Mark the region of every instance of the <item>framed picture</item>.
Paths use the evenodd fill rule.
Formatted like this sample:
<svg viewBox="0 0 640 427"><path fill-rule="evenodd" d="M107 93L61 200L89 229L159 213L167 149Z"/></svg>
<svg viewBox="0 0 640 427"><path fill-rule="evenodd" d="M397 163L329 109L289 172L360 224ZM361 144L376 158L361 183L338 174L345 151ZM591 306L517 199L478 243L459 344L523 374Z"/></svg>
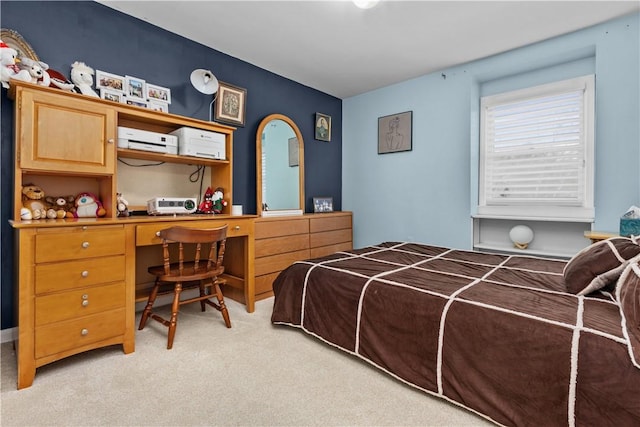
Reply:
<svg viewBox="0 0 640 427"><path fill-rule="evenodd" d="M219 87L216 101L215 102L214 120L217 121L234 125L243 126L245 122L246 100L246 89L238 87L219 81Z"/></svg>
<svg viewBox="0 0 640 427"><path fill-rule="evenodd" d="M143 101L139 101L134 99L126 99L126 104L144 108L148 108L148 107L147 103Z"/></svg>
<svg viewBox="0 0 640 427"><path fill-rule="evenodd" d="M158 111L167 113L169 112L168 108L168 104L163 102L157 102L150 100L147 104L147 108L154 111Z"/></svg>
<svg viewBox="0 0 640 427"><path fill-rule="evenodd" d="M17 51L17 57L26 57L35 61L40 61L36 53L33 49L19 33L14 30L2 28L0 31L0 39L6 44Z"/></svg>
<svg viewBox="0 0 640 427"><path fill-rule="evenodd" d="M299 166L299 145L297 137L293 137L288 139L288 148L289 166L292 167Z"/></svg>
<svg viewBox="0 0 640 427"><path fill-rule="evenodd" d="M332 197L314 197L313 200L314 213L318 213L333 212L333 201Z"/></svg>
<svg viewBox="0 0 640 427"><path fill-rule="evenodd" d="M96 89L107 89L111 91L118 91L124 94L125 86L125 77L105 72L106 71L96 70Z"/></svg>
<svg viewBox="0 0 640 427"><path fill-rule="evenodd" d="M130 76L125 76L125 91L127 98L138 101L143 103L146 102L146 98L145 85L146 84L145 80Z"/></svg>
<svg viewBox="0 0 640 427"><path fill-rule="evenodd" d="M320 113L316 113L315 118L315 139L317 140L330 142L331 138L331 117L325 114Z"/></svg>
<svg viewBox="0 0 640 427"><path fill-rule="evenodd" d="M378 118L378 154L392 153L412 150L412 111L400 113Z"/></svg>
<svg viewBox="0 0 640 427"><path fill-rule="evenodd" d="M147 83L146 86L146 97L149 102L154 101L159 101L163 103L170 104L171 102L171 92L169 88L167 88Z"/></svg>
<svg viewBox="0 0 640 427"><path fill-rule="evenodd" d="M108 100L114 102L123 103L125 102L124 97L124 93L121 91L113 90L106 88L102 87L104 88L100 88L100 97L103 99Z"/></svg>

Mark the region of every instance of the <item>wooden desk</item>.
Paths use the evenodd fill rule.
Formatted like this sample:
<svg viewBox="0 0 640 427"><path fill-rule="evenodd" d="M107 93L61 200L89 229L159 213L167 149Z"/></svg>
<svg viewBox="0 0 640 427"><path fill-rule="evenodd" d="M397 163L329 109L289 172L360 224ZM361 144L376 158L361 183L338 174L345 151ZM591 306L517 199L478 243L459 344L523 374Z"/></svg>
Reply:
<svg viewBox="0 0 640 427"><path fill-rule="evenodd" d="M248 313L254 311L255 292L254 279L254 216L194 216L168 217L90 218L59 220L11 221L15 230L15 249L17 256L15 291L17 296L18 336L17 345L18 389L32 386L36 368L78 353L110 345L121 344L125 354L135 350L135 301L145 299L143 284L137 283L136 270L146 269L145 258L137 256L142 248L159 248L160 240L156 234L159 230L175 225L204 228L213 228L228 224L229 228L225 256L226 296L246 303Z"/></svg>

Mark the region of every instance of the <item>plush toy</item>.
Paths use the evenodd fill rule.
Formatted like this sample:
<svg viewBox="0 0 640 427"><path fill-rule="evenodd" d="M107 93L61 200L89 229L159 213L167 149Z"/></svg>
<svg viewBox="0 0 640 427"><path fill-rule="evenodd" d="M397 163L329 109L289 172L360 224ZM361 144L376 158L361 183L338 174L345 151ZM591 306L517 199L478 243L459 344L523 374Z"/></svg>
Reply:
<svg viewBox="0 0 640 427"><path fill-rule="evenodd" d="M129 211L128 210L128 204L127 200L123 198L122 193L117 193L117 205L116 203L117 211L117 216L120 217L126 217L130 215Z"/></svg>
<svg viewBox="0 0 640 427"><path fill-rule="evenodd" d="M203 200L199 205L196 213L204 214L208 214L213 213L213 192L211 188L212 187L208 187L203 196Z"/></svg>
<svg viewBox="0 0 640 427"><path fill-rule="evenodd" d="M78 194L75 200L75 204L76 212L74 213L74 217L102 217L106 215L106 210L98 198L94 194L86 192Z"/></svg>
<svg viewBox="0 0 640 427"><path fill-rule="evenodd" d="M53 219L57 217L55 210L51 208L46 201L44 191L38 186L34 184L28 184L22 187L22 203L23 207L21 208L20 215L21 219L25 220L36 219Z"/></svg>
<svg viewBox="0 0 640 427"><path fill-rule="evenodd" d="M58 71L52 69L48 69L47 72L50 77L50 87L61 89L61 90L74 92L75 85L66 78L63 74Z"/></svg>
<svg viewBox="0 0 640 427"><path fill-rule="evenodd" d="M1 78L2 86L5 88L9 88L9 83L11 79L16 79L26 81L31 81L31 78L27 70L20 70L19 66L17 65L20 61L17 56L17 51L0 40L0 58Z"/></svg>
<svg viewBox="0 0 640 427"><path fill-rule="evenodd" d="M223 189L220 187L218 187L213 194L212 199L213 204L213 208L212 208L214 213L218 214L222 213L224 207L227 206L227 201L223 199Z"/></svg>
<svg viewBox="0 0 640 427"><path fill-rule="evenodd" d="M19 68L28 72L32 82L46 87L50 86L51 80L49 75L47 71L49 68L48 64L44 63L44 62L32 60L31 58L23 57L19 65Z"/></svg>
<svg viewBox="0 0 640 427"><path fill-rule="evenodd" d="M75 61L71 66L71 80L75 86L75 91L82 94L95 97L99 97L96 92L92 88L93 84L93 80L94 70L90 67L85 64L86 63Z"/></svg>
<svg viewBox="0 0 640 427"><path fill-rule="evenodd" d="M45 200L51 208L56 212L56 216L58 219L67 218L73 218L76 210L75 205L75 198L72 194L67 196L57 196L59 197L46 196Z"/></svg>

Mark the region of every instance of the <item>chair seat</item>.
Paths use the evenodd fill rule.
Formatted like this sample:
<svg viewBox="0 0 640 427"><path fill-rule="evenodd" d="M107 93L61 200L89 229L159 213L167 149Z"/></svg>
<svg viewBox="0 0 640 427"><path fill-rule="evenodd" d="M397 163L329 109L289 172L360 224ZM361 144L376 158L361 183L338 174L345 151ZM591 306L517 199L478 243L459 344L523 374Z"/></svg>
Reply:
<svg viewBox="0 0 640 427"><path fill-rule="evenodd" d="M204 263L200 262L199 268L194 270L195 262L183 262L183 274L180 275L178 262L170 264L170 270L169 275L165 274L165 266L163 265L152 266L147 269L149 273L159 278L159 280L166 282L174 282L195 281L220 276L224 271L224 266L207 271L206 262Z"/></svg>

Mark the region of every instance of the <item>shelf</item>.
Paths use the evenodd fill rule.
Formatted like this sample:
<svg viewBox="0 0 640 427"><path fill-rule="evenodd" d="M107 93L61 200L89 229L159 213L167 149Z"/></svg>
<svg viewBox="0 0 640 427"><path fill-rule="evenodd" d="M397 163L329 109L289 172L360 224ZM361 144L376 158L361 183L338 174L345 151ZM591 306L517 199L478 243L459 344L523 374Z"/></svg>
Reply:
<svg viewBox="0 0 640 427"><path fill-rule="evenodd" d="M144 160L193 165L214 166L227 165L231 162L228 160L218 160L196 157L184 156L160 153L148 151L118 148L117 152L118 157Z"/></svg>
<svg viewBox="0 0 640 427"><path fill-rule="evenodd" d="M591 218L577 218L555 217L539 217L533 216L529 217L525 216L492 215L480 214L476 214L471 216L474 219L494 219L498 220L521 221L528 221L551 222L581 223L593 223L595 219Z"/></svg>
<svg viewBox="0 0 640 427"><path fill-rule="evenodd" d="M539 249L535 250L529 249L518 249L514 247L507 247L499 245L484 244L478 243L474 245L474 249L517 255L528 256L537 256L570 259L575 253L559 251Z"/></svg>

